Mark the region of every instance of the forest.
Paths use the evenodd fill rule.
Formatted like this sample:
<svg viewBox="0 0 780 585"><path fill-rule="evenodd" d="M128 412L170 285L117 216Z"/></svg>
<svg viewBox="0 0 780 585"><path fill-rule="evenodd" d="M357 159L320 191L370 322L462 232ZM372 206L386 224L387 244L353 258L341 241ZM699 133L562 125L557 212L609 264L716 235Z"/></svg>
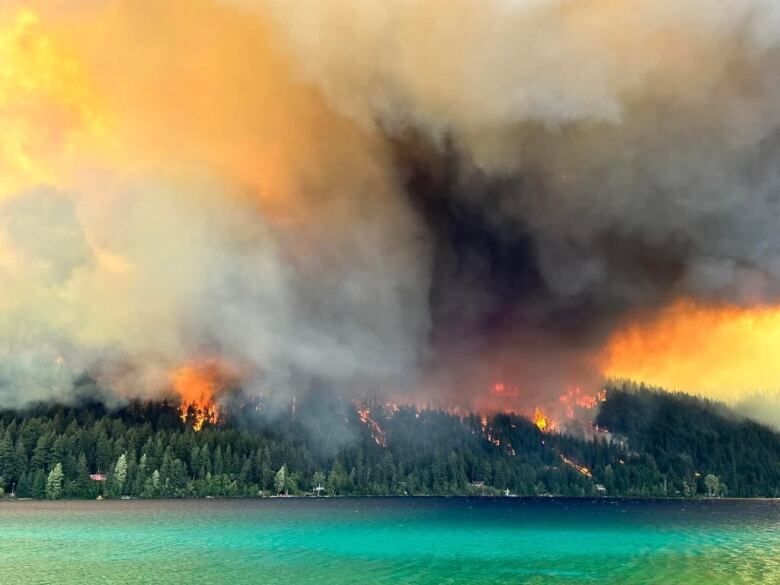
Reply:
<svg viewBox="0 0 780 585"><path fill-rule="evenodd" d="M323 396L300 401L295 409L274 409L257 402L234 400L224 404L218 421L204 423L200 430L193 429L194 408L181 415L179 405L170 401L132 402L113 408L92 400L70 405L37 404L22 411L0 410L0 493L6 497L47 499L250 497L285 495L336 496L369 495L486 495L674 497L780 497L780 433L738 416L719 403L624 382L610 386L594 420L564 430L543 432L532 421L515 414L466 415L372 401L359 403Z"/></svg>

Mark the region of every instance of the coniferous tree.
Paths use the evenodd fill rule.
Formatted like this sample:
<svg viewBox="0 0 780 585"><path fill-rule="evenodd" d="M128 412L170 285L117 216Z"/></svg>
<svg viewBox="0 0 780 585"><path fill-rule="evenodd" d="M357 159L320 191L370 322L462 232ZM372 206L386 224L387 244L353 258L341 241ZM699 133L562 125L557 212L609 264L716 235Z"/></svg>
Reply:
<svg viewBox="0 0 780 585"><path fill-rule="evenodd" d="M313 475L312 480L312 489L315 491L316 495L320 496L325 484L326 478L324 474L320 471L316 471Z"/></svg>
<svg viewBox="0 0 780 585"><path fill-rule="evenodd" d="M15 456L13 444L10 434L7 430L1 440L0 438L0 477L3 477L5 482L17 479L15 465Z"/></svg>
<svg viewBox="0 0 780 585"><path fill-rule="evenodd" d="M461 417L443 412L402 407L386 417L376 416L386 436L381 445L357 416L336 417L331 424L344 424L344 436L354 437L327 451L298 421L244 417L245 412L231 413L222 424L209 425L196 434L177 417L175 408L152 404L132 406L136 410L108 412L103 408L42 406L28 412L0 411L0 486L8 493L15 484L18 497L46 498L47 479L59 462L63 477L60 497L93 498L104 486L108 494L142 497L226 496L310 492L321 485L330 495L407 494L411 495L500 494L506 489L516 494L595 495L597 483L604 485L608 495L694 497L698 494L749 496L780 496L780 435L765 427L730 415L717 405L700 399L628 387L611 389L596 422L610 430L609 438L586 439L557 433L542 434L533 424L519 416L500 414L484 419L492 440L484 435L480 417ZM108 482L93 482L87 477L96 471L109 476ZM561 457L589 469L589 478ZM284 467L284 483L274 481ZM719 479L714 488L708 475Z"/></svg>
<svg viewBox="0 0 780 585"><path fill-rule="evenodd" d="M46 476L42 468L38 467L35 471L31 479L30 496L37 499L41 499L45 498L46 492Z"/></svg>
<svg viewBox="0 0 780 585"><path fill-rule="evenodd" d="M288 490L288 486L287 469L286 464L283 464L276 474L274 478L274 484L277 495L283 492L286 494Z"/></svg>
<svg viewBox="0 0 780 585"><path fill-rule="evenodd" d="M64 474L61 463L57 462L54 466L48 476L45 487L45 495L47 499L56 500L60 498L62 491Z"/></svg>
<svg viewBox="0 0 780 585"><path fill-rule="evenodd" d="M91 482L85 453L82 451L79 456L77 467L76 478L74 484L74 496L80 498L87 498L94 497L91 492Z"/></svg>
<svg viewBox="0 0 780 585"><path fill-rule="evenodd" d="M118 496L122 495L126 480L127 480L127 460L126 453L123 453L118 459L114 469L112 480L112 484L113 494Z"/></svg>

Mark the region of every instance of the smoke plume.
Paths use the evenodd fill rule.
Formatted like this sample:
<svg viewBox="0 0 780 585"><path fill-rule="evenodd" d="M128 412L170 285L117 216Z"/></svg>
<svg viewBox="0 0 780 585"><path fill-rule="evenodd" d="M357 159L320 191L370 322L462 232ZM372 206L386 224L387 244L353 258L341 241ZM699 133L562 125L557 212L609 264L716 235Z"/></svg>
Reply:
<svg viewBox="0 0 780 585"><path fill-rule="evenodd" d="M715 311L719 319L773 313L780 292L779 175L775 162L780 149L780 7L770 0L729 0L714 11L706 0L510 0L398 2L234 0L92 0L11 2L0 9L0 249L0 397L8 404L67 397L75 379L87 372L123 396L153 395L170 385L170 372L187 364L221 362L250 392L300 392L323 386L350 394L402 393L440 404L480 405L489 387L500 379L519 387L517 400L538 402L573 385L596 386L605 373L648 376L670 370L622 360L627 331L651 337L672 306ZM740 388L737 375L707 386L689 371L668 380L720 398L779 384L772 371ZM732 369L749 367L749 358L739 354ZM738 335L773 334L747 328ZM679 353L695 351L678 339Z"/></svg>

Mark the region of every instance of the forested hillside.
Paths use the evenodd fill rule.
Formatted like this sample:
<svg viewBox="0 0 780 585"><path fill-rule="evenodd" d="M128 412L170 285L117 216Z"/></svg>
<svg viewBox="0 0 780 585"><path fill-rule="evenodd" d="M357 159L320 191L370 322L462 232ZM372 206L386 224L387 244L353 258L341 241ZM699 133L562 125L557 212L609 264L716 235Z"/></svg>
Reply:
<svg viewBox="0 0 780 585"><path fill-rule="evenodd" d="M178 407L167 402L131 403L113 411L98 403L75 406L38 406L23 412L0 412L0 489L19 497L41 498L258 496L279 494L366 495L433 495L476 494L563 495L662 496L677 497L710 495L775 496L780 494L780 436L762 425L737 418L721 406L686 396L625 387L610 389L593 426L572 433L545 433L523 417L504 414L462 417L441 411L333 400L302 402L295 411L264 409L261 404L226 404L217 424L206 423L198 433L179 416Z"/></svg>
<svg viewBox="0 0 780 585"><path fill-rule="evenodd" d="M602 406L596 420L598 424L626 437L631 449L651 456L663 474L673 480L676 489L684 490L683 481L691 485L704 473L712 473L719 477L722 489L735 496L777 495L780 491L780 435L764 425L736 415L720 404L682 394L671 394L659 390L623 388L610 392L608 399Z"/></svg>

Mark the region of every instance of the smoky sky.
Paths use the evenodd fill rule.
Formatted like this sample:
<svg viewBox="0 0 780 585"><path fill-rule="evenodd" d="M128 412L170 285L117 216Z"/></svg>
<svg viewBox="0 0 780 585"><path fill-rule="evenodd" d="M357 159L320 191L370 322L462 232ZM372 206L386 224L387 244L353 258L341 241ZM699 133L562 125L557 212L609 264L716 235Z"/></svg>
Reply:
<svg viewBox="0 0 780 585"><path fill-rule="evenodd" d="M0 217L0 389L12 403L68 396L72 381L86 372L123 395L156 395L170 385L170 372L185 364L218 360L229 364L249 392L290 395L322 386L350 395L389 393L445 404L473 405L498 380L518 386L527 399L553 398L570 385L596 386L602 378L598 355L607 339L621 324L680 300L751 307L777 302L780 273L780 172L780 9L770 0L728 1L715 13L707 0L633 2L536 0L349 2L78 0L72 3L16 3L0 12L0 53L10 65L0 83L0 120L4 126Z"/></svg>

